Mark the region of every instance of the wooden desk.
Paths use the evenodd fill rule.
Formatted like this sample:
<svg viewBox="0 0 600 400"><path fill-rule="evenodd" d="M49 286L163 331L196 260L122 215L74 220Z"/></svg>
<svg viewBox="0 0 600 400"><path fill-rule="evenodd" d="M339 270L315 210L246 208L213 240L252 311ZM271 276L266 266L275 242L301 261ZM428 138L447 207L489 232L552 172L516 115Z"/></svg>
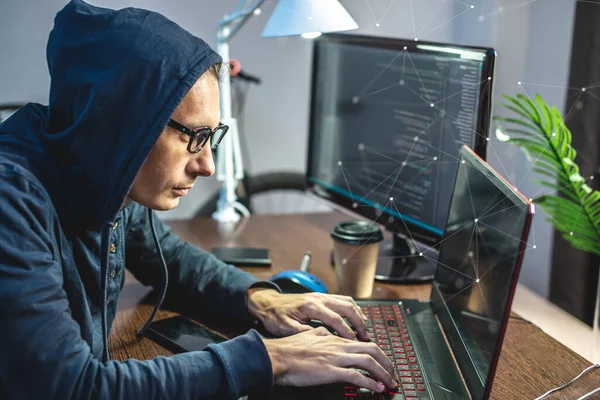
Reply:
<svg viewBox="0 0 600 400"><path fill-rule="evenodd" d="M273 264L272 268L252 268L246 269L260 279L267 279L272 275L285 269L298 269L305 250L312 251L311 272L319 276L332 291L336 289L334 269L329 265L329 254L332 244L329 234L330 229L335 223L348 217L338 213L325 214L272 216L254 216L238 224L238 233L219 232L217 224L212 219L196 219L188 221L174 221L168 223L183 239L209 251L212 247L223 245L255 247L265 247L270 249ZM515 316L510 319L492 392L492 399L534 399L549 390L572 379L591 363L548 336L535 326ZM119 303L119 308L109 339L109 345L113 359L122 360L130 358L147 359L171 353L148 339L135 337L135 333L151 313L151 305L138 304L148 290L128 274ZM409 298L426 299L429 295L430 285L393 285L376 283L372 298ZM548 398L551 399L575 399L600 385L600 370L595 370L570 387ZM157 315L157 320L174 315L172 312L161 310Z"/></svg>

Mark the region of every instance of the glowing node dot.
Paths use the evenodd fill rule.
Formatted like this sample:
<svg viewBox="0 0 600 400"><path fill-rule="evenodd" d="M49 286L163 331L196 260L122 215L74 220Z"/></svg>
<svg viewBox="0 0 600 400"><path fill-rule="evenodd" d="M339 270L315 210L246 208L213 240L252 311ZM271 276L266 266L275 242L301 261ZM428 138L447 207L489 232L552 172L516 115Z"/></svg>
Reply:
<svg viewBox="0 0 600 400"><path fill-rule="evenodd" d="M376 27L379 27L381 25L378 23L376 23Z"/></svg>
<svg viewBox="0 0 600 400"><path fill-rule="evenodd" d="M416 38L413 40L417 41L420 39Z"/></svg>
<svg viewBox="0 0 600 400"><path fill-rule="evenodd" d="M400 85L404 85L405 82L402 78L399 82Z"/></svg>
<svg viewBox="0 0 600 400"><path fill-rule="evenodd" d="M358 150L362 151L366 148L365 147L364 143L360 143L358 146Z"/></svg>
<svg viewBox="0 0 600 400"><path fill-rule="evenodd" d="M480 279L476 279L476 282L479 283L480 281Z"/></svg>
<svg viewBox="0 0 600 400"><path fill-rule="evenodd" d="M471 5L470 8L473 9L476 7L473 5Z"/></svg>
<svg viewBox="0 0 600 400"><path fill-rule="evenodd" d="M536 249L538 247L535 245L533 245L533 249Z"/></svg>
<svg viewBox="0 0 600 400"><path fill-rule="evenodd" d="M414 141L418 141L419 140L418 136L415 136L414 139Z"/></svg>
<svg viewBox="0 0 600 400"><path fill-rule="evenodd" d="M432 159L435 161L439 160L438 159L438 157L436 156Z"/></svg>
<svg viewBox="0 0 600 400"><path fill-rule="evenodd" d="M420 254L419 252L419 256L423 256L423 255L422 251Z"/></svg>
<svg viewBox="0 0 600 400"><path fill-rule="evenodd" d="M462 164L465 164L465 160L462 160Z"/></svg>
<svg viewBox="0 0 600 400"><path fill-rule="evenodd" d="M482 15L483 16L479 16L478 19L479 22L483 22L485 19L486 18Z"/></svg>
<svg viewBox="0 0 600 400"><path fill-rule="evenodd" d="M342 166L342 161L338 161L338 166Z"/></svg>
<svg viewBox="0 0 600 400"><path fill-rule="evenodd" d="M517 83L519 86L523 84L521 83L523 82L519 81Z"/></svg>
<svg viewBox="0 0 600 400"><path fill-rule="evenodd" d="M352 99L352 102L355 104L357 104L360 100L358 96L354 96Z"/></svg>
<svg viewBox="0 0 600 400"><path fill-rule="evenodd" d="M503 12L504 11L504 7L502 6L501 5L498 9L498 12Z"/></svg>
<svg viewBox="0 0 600 400"><path fill-rule="evenodd" d="M474 221L476 224L478 221L477 217Z"/></svg>
<svg viewBox="0 0 600 400"><path fill-rule="evenodd" d="M394 201L394 198L392 197L390 197L390 201Z"/></svg>
<svg viewBox="0 0 600 400"><path fill-rule="evenodd" d="M573 232L568 233L571 235L569 236L573 236Z"/></svg>
<svg viewBox="0 0 600 400"><path fill-rule="evenodd" d="M489 142L490 140L490 138L486 138L486 141Z"/></svg>
<svg viewBox="0 0 600 400"><path fill-rule="evenodd" d="M556 136L556 132L553 132L551 136L554 137Z"/></svg>
<svg viewBox="0 0 600 400"><path fill-rule="evenodd" d="M581 89L582 92L585 92L586 90L585 86L584 88Z"/></svg>
<svg viewBox="0 0 600 400"><path fill-rule="evenodd" d="M488 77L488 81L492 80L492 77Z"/></svg>
<svg viewBox="0 0 600 400"><path fill-rule="evenodd" d="M594 178L593 174L591 177L590 175L590 180L593 180Z"/></svg>
<svg viewBox="0 0 600 400"><path fill-rule="evenodd" d="M404 46L404 50L407 50L407 46Z"/></svg>
<svg viewBox="0 0 600 400"><path fill-rule="evenodd" d="M260 10L262 9L258 8L252 13L256 16L260 15L262 11Z"/></svg>
<svg viewBox="0 0 600 400"><path fill-rule="evenodd" d="M474 255L472 251L469 251L468 254L469 257L473 257L473 255Z"/></svg>
<svg viewBox="0 0 600 400"><path fill-rule="evenodd" d="M310 16L309 15L308 20L312 20L312 16Z"/></svg>
<svg viewBox="0 0 600 400"><path fill-rule="evenodd" d="M342 262L343 265L347 264L347 259L343 259Z"/></svg>
<svg viewBox="0 0 600 400"><path fill-rule="evenodd" d="M355 201L353 204L353 208L357 208L358 206L358 205Z"/></svg>
<svg viewBox="0 0 600 400"><path fill-rule="evenodd" d="M430 103L430 107L434 107L436 105L434 103Z"/></svg>
<svg viewBox="0 0 600 400"><path fill-rule="evenodd" d="M531 198L528 199L530 200L528 201L533 202L533 199Z"/></svg>
<svg viewBox="0 0 600 400"><path fill-rule="evenodd" d="M406 161L403 161L402 164L402 166L406 166L407 165Z"/></svg>

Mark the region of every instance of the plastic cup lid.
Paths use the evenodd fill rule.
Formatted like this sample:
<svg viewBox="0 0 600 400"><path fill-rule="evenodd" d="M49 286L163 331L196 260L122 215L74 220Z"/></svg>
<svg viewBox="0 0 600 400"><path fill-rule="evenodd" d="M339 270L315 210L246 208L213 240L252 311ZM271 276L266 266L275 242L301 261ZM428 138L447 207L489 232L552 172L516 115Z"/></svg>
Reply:
<svg viewBox="0 0 600 400"><path fill-rule="evenodd" d="M347 221L336 224L331 232L331 236L333 239L351 244L364 244L377 243L383 241L383 232L377 224L366 221L356 220L358 221Z"/></svg>

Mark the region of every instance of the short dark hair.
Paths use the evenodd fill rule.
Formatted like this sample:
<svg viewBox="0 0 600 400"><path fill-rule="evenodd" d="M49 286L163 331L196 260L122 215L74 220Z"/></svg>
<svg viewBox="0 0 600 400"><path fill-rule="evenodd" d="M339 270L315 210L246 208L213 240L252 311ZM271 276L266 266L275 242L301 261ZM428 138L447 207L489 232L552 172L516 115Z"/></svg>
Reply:
<svg viewBox="0 0 600 400"><path fill-rule="evenodd" d="M217 80L220 80L221 76L221 74L220 76L224 63L222 62L218 62L210 67L209 70L212 74Z"/></svg>

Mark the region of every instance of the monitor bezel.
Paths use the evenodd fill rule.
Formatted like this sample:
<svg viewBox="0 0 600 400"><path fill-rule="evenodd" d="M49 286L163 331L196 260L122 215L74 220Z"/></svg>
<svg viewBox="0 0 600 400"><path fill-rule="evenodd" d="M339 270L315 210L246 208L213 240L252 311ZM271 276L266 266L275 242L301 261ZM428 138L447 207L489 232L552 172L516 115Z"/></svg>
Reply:
<svg viewBox="0 0 600 400"><path fill-rule="evenodd" d="M501 323L500 332L491 365L488 372L487 381L479 382L477 370L474 365L467 362L462 365L458 364L459 359L469 361L470 357L465 344L460 335L448 308L435 284L435 276L431 290L430 299L432 308L437 316L462 375L473 398L485 399L489 397L508 323L513 299L521 269L527 244L527 240L535 211L535 205L521 193L483 159L467 146L462 146L459 156L459 160L464 160L469 163L471 167L478 169L484 176L489 177L491 182L513 203L527 206L527 213L520 239L521 242L514 272L511 278L511 285L505 311ZM455 186L454 184L452 198L454 195ZM444 237L448 236L445 231ZM457 169L457 174L461 171ZM440 250L444 250L442 245Z"/></svg>
<svg viewBox="0 0 600 400"><path fill-rule="evenodd" d="M492 77L491 84L482 86L479 95L478 119L476 126L476 134L474 149L478 156L486 160L487 140L491 126L493 102L494 76L496 53L492 48L436 42L408 40L388 37L338 33L327 33L317 38L313 41L309 126L307 160L305 183L307 191L321 198L345 208L361 216L383 225L387 231L404 235L435 248L441 239L442 235L397 216L386 212L384 207L377 208L363 204L356 208L352 207L355 201L347 196L317 184L310 180L313 175L313 147L315 142L316 106L316 96L318 83L319 49L325 43L346 44L379 48L402 51L406 45L407 51L422 53L437 53L433 51L420 49L416 46L437 46L484 52L486 57L482 66L482 76Z"/></svg>

